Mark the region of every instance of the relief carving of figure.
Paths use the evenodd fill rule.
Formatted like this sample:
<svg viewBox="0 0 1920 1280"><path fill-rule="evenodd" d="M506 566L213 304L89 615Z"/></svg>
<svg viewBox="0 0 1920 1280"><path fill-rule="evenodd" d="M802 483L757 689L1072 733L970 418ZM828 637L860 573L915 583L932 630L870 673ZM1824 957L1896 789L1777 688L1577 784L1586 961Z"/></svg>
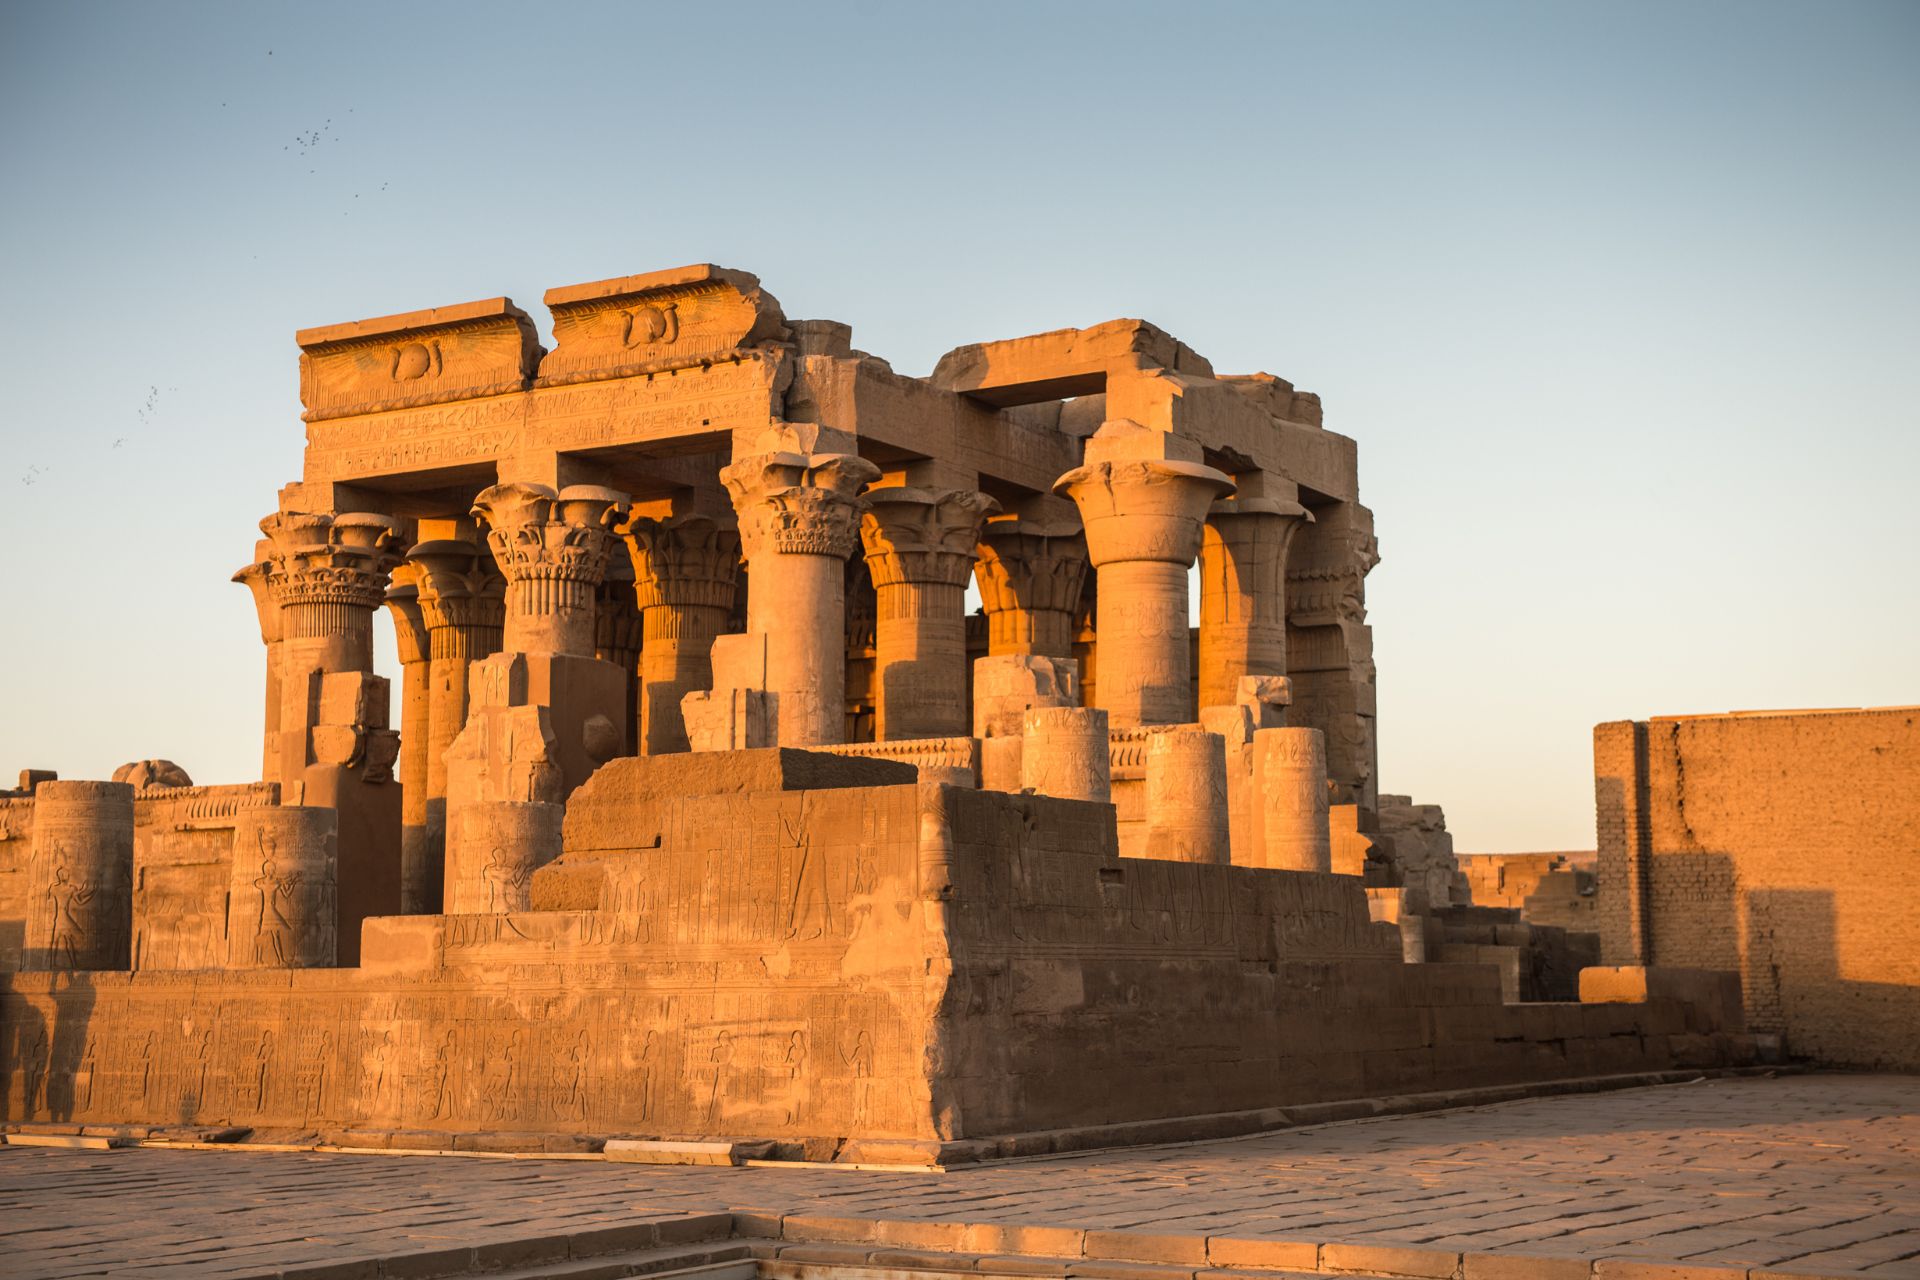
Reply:
<svg viewBox="0 0 1920 1280"><path fill-rule="evenodd" d="M529 868L516 868L511 865L503 847L495 846L491 851L484 872L487 884L488 910L492 912L506 912L514 909L521 897L519 892L529 883L531 872Z"/></svg>
<svg viewBox="0 0 1920 1280"><path fill-rule="evenodd" d="M641 306L633 311L623 313L622 346L628 348L655 343L666 345L674 342L678 335L677 303Z"/></svg>
<svg viewBox="0 0 1920 1280"><path fill-rule="evenodd" d="M48 1042L44 1026L36 1027L34 1038L27 1047L21 1057L23 1082L23 1116L32 1117L39 1110L42 1087L48 1073Z"/></svg>
<svg viewBox="0 0 1920 1280"><path fill-rule="evenodd" d="M150 1094L155 1070L157 1049L155 1032L148 1031L141 1046L139 1061L140 1083L139 1096L143 1104L150 1100Z"/></svg>
<svg viewBox="0 0 1920 1280"><path fill-rule="evenodd" d="M853 1123L857 1126L866 1124L870 1117L874 1067L874 1053L871 1038L867 1030L859 1029L851 1049L843 1053L843 1059L851 1069L854 1079L853 1106Z"/></svg>
<svg viewBox="0 0 1920 1280"><path fill-rule="evenodd" d="M90 882L75 882L70 879L64 844L56 843L52 849L56 864L53 881L47 891L50 921L49 947L50 955L64 959L63 967L70 969L77 967L80 959L92 949L92 928L81 911L97 895L97 887Z"/></svg>
<svg viewBox="0 0 1920 1280"><path fill-rule="evenodd" d="M590 1054L590 1044L587 1031L582 1030L577 1035L568 1052L567 1064L568 1082L559 1099L556 1109L556 1117L584 1122L588 1114L587 1070Z"/></svg>
<svg viewBox="0 0 1920 1280"><path fill-rule="evenodd" d="M252 1075L253 1109L256 1113L264 1111L265 1094L268 1086L273 1054L273 1040L271 1031L263 1030L253 1052Z"/></svg>
<svg viewBox="0 0 1920 1280"><path fill-rule="evenodd" d="M84 1043L76 1084L81 1091L80 1110L90 1112L92 1108L93 1090L98 1061L97 1054L97 1042L90 1032Z"/></svg>
<svg viewBox="0 0 1920 1280"><path fill-rule="evenodd" d="M706 1111L707 1123L711 1132L717 1122L721 1102L725 1096L727 1079L734 1052L731 1033L723 1029L718 1034L708 1057L712 1075L708 1105Z"/></svg>
<svg viewBox="0 0 1920 1280"><path fill-rule="evenodd" d="M805 1038L803 1032L796 1030L791 1033L783 1055L783 1065L787 1080L788 1107L786 1121L789 1125L798 1123L802 1099L803 1077L805 1066Z"/></svg>
<svg viewBox="0 0 1920 1280"><path fill-rule="evenodd" d="M497 1121L513 1114L516 1108L515 1091L518 1085L519 1064L517 1058L525 1034L521 1029L514 1029L501 1047L498 1057L487 1073L488 1113L491 1120Z"/></svg>
<svg viewBox="0 0 1920 1280"><path fill-rule="evenodd" d="M277 967L293 967L297 959L296 929L289 915L292 900L301 882L299 873L278 874L276 868L277 840L266 830L256 832L262 873L251 882L259 896L255 942L255 962L263 962L270 956Z"/></svg>
<svg viewBox="0 0 1920 1280"><path fill-rule="evenodd" d="M453 1067L456 1050L456 1031L449 1029L441 1043L436 1049L432 1073L433 1103L430 1114L433 1119L450 1118L452 1113L453 1095Z"/></svg>

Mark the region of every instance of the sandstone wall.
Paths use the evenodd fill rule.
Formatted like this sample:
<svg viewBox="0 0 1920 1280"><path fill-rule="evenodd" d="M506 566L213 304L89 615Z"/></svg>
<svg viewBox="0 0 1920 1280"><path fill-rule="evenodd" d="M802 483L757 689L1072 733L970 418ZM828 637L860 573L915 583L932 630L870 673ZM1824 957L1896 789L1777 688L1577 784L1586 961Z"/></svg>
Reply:
<svg viewBox="0 0 1920 1280"><path fill-rule="evenodd" d="M1595 729L1601 932L1607 961L1739 970L1750 1024L1756 1030L1782 1033L1789 1053L1839 1065L1911 1069L1920 1065L1920 847L1920 709L1748 714L1607 723Z"/></svg>
<svg viewBox="0 0 1920 1280"><path fill-rule="evenodd" d="M1585 932L1597 932L1596 854L1591 851L1539 853L1459 853L1454 856L1465 879L1473 906L1500 907L1517 909L1528 923Z"/></svg>

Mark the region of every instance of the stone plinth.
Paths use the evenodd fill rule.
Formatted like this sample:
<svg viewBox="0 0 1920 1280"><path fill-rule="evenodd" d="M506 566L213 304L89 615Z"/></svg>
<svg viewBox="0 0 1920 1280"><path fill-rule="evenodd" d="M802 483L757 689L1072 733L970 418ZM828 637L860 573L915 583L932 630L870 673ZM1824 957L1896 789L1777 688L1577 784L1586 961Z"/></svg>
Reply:
<svg viewBox="0 0 1920 1280"><path fill-rule="evenodd" d="M1024 712L1021 761L1022 789L1041 795L1067 799L1109 802L1111 793L1107 713L1099 708L1041 707Z"/></svg>
<svg viewBox="0 0 1920 1280"><path fill-rule="evenodd" d="M1314 518L1298 503L1276 499L1242 497L1214 502L1208 512L1200 553L1199 698L1201 706L1223 705L1234 700L1239 679L1249 676L1283 676L1286 672L1285 572L1288 548L1296 531Z"/></svg>
<svg viewBox="0 0 1920 1280"><path fill-rule="evenodd" d="M125 970L130 964L134 822L134 788L126 783L84 781L44 781L33 790L33 837L28 881L30 897L21 967L30 970Z"/></svg>
<svg viewBox="0 0 1920 1280"><path fill-rule="evenodd" d="M337 814L332 808L274 806L241 809L235 814L227 906L227 966L234 969L331 967L337 960L338 915Z"/></svg>
<svg viewBox="0 0 1920 1280"><path fill-rule="evenodd" d="M1097 573L1099 668L1094 694L1098 706L1109 711L1115 727L1192 722L1195 713L1192 688L1187 573L1200 547L1204 517L1213 500L1233 491L1232 479L1199 461L1198 445L1127 422L1108 422L1087 443L1086 464L1063 475L1053 488L1077 503L1085 530L1089 558Z"/></svg>
<svg viewBox="0 0 1920 1280"><path fill-rule="evenodd" d="M975 575L988 628L989 656L1024 654L1068 658L1072 653L1076 615L1087 566L1086 541L1077 527L1010 516L989 521L981 532Z"/></svg>
<svg viewBox="0 0 1920 1280"><path fill-rule="evenodd" d="M1261 848L1259 865L1279 869L1327 873L1331 868L1329 809L1324 738L1319 729L1271 728L1258 730L1253 738L1255 769L1253 797Z"/></svg>
<svg viewBox="0 0 1920 1280"><path fill-rule="evenodd" d="M765 636L765 692L773 695L779 745L802 746L837 743L845 736L845 561L858 545L858 521L867 504L859 490L880 475L877 467L853 454L802 452L799 432L771 431L762 443L776 446L735 461L720 472L739 518L741 545L749 566L748 632Z"/></svg>
<svg viewBox="0 0 1920 1280"><path fill-rule="evenodd" d="M868 509L861 518L861 535L875 592L876 738L881 741L946 737L967 732L964 592L972 572L981 523L999 505L987 495L971 490L938 491L914 487L888 487L867 493Z"/></svg>
<svg viewBox="0 0 1920 1280"><path fill-rule="evenodd" d="M693 512L662 519L636 517L619 527L633 564L635 596L642 615L643 638L640 661L640 753L655 755L689 750L691 744L681 705L689 693L713 688L714 679L710 653L715 638L725 631L735 597L740 558L739 532L712 514Z"/></svg>
<svg viewBox="0 0 1920 1280"><path fill-rule="evenodd" d="M1146 780L1147 857L1173 861L1224 864L1230 862L1230 833L1223 736L1192 726L1175 726L1154 734L1147 746Z"/></svg>

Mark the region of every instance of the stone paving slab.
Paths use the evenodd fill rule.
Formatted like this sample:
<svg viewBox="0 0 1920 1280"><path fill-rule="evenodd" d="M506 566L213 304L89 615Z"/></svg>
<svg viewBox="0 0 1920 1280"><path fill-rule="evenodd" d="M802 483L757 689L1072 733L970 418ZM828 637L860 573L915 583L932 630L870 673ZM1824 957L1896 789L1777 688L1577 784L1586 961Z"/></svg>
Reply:
<svg viewBox="0 0 1920 1280"><path fill-rule="evenodd" d="M696 1168L547 1160L213 1150L0 1148L0 1274L11 1277L269 1275L305 1264L350 1264L436 1251L503 1250L675 1216L691 1224L725 1212L739 1229L817 1248L848 1240L872 1259L877 1248L1060 1257L1060 1273L1212 1277L1238 1267L1487 1278L1577 1275L1668 1280L1820 1274L1920 1278L1920 1076L1814 1075L1724 1080L1348 1122L1223 1141L1074 1155L933 1173L799 1168Z"/></svg>

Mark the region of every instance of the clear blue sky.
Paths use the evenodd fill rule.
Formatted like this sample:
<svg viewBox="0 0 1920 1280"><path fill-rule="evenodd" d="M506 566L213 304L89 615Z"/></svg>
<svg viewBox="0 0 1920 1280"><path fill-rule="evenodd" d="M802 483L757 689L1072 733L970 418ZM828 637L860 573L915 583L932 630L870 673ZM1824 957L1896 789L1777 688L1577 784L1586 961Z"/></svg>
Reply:
<svg viewBox="0 0 1920 1280"><path fill-rule="evenodd" d="M1271 370L1325 396L1328 425L1355 438L1385 557L1368 584L1378 647L1382 787L1444 804L1462 850L1591 847L1590 727L1601 720L1728 708L1918 703L1920 496L1920 3L741 5L28 4L0 4L0 546L0 766L102 777L124 760L165 755L205 782L257 776L263 658L249 593L228 581L300 460L296 328L506 293L535 313L545 287L706 260L755 270L792 314L850 321L858 344L920 374L953 345L1130 315L1155 320L1229 371Z"/></svg>

